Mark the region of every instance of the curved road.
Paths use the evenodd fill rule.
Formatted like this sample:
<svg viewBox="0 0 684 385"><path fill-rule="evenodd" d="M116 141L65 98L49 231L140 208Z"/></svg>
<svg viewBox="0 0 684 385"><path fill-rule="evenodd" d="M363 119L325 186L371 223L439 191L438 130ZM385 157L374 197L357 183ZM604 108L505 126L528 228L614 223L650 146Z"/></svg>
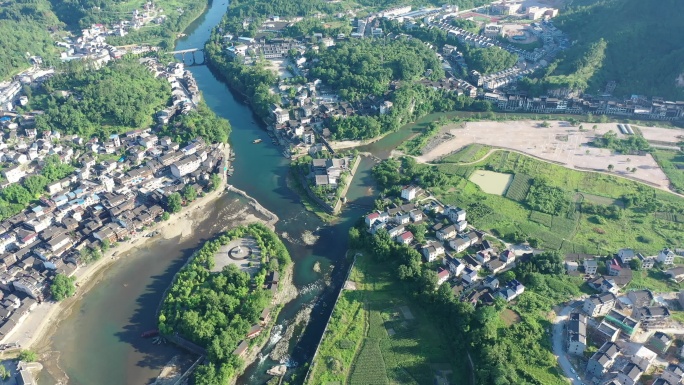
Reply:
<svg viewBox="0 0 684 385"><path fill-rule="evenodd" d="M574 300L569 305L562 309L560 313L556 317L553 322L554 322L552 339L553 353L557 356L558 362L565 375L573 385L582 385L583 383L577 375L578 374L573 373L574 369L568 359L564 348L563 329L568 316L575 307L579 306L583 302Z"/></svg>

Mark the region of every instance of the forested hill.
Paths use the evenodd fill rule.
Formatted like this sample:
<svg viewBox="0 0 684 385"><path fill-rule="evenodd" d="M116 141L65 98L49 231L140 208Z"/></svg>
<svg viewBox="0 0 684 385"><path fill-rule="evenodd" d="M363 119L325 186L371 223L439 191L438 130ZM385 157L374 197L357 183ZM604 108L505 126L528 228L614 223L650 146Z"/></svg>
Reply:
<svg viewBox="0 0 684 385"><path fill-rule="evenodd" d="M29 56L41 56L48 64L54 62L57 57L57 51L54 46L54 42L48 30L57 28L62 25L51 9L50 3L46 0L13 0L4 2L0 1L0 79L4 79L30 66Z"/></svg>
<svg viewBox="0 0 684 385"><path fill-rule="evenodd" d="M597 68L587 79L589 91L603 90L607 81L613 80L618 83L613 95L620 96L635 94L641 94L681 100L684 96L684 78L677 87L677 78L684 73L684 0L659 0L655 1L633 0L575 0L554 22L557 27L569 34L574 45L567 51L553 75L574 75L584 59L591 47L602 39L606 41L605 55Z"/></svg>

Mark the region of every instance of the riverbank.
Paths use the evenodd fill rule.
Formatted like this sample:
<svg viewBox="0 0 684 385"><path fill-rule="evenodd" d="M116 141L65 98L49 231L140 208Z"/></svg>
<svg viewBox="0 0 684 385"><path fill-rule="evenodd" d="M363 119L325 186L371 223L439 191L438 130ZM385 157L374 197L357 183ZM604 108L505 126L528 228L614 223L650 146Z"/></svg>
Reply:
<svg viewBox="0 0 684 385"><path fill-rule="evenodd" d="M61 320L67 317L72 306L80 300L100 279L108 269L123 256L138 248L146 247L162 239L166 240L180 237L181 239L192 234L195 227L196 215L203 213L205 207L217 199L224 193L227 181L223 177L221 186L217 189L208 193L183 208L181 212L171 215L167 221L157 222L145 232L150 233L158 232L157 236L147 237L140 235L130 241L120 243L103 254L100 259L78 269L74 275L77 288L75 295L60 302L45 301L33 310L21 324L17 326L9 336L7 343L17 342L21 349L39 350L48 345L48 340ZM227 144L224 148L224 154L228 154L229 149Z"/></svg>
<svg viewBox="0 0 684 385"><path fill-rule="evenodd" d="M279 282L279 290L274 296L271 305L272 309L268 326L268 334L254 346L251 347L243 359L244 364L243 367L246 368L252 365L261 355L264 348L273 338L272 334L279 314L283 307L288 303L296 298L298 291L293 282L293 278L294 264L290 264L283 273ZM230 385L234 385L240 376L236 376L230 380Z"/></svg>

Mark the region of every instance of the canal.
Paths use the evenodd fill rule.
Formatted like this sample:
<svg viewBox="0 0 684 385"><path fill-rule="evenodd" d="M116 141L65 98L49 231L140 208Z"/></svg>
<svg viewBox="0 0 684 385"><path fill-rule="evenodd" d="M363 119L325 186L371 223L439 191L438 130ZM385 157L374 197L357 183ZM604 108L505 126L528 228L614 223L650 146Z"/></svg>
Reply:
<svg viewBox="0 0 684 385"><path fill-rule="evenodd" d="M139 338L140 332L156 327L155 310L173 276L188 258L204 241L232 224L224 218L246 207L246 203L234 194L227 194L207 207L203 216L198 219L192 235L184 238L160 241L151 246L134 250L105 272L95 288L85 294L58 325L43 350L48 356L47 370L40 378L39 385L51 385L66 375L72 385L93 385L150 384L171 357L184 354L173 346L152 344ZM328 224L304 209L299 196L287 186L289 162L282 154L282 149L270 144L269 137L247 105L233 95L227 86L219 81L206 66L192 66L191 70L207 104L218 115L229 120L233 128L230 141L236 155L234 175L229 179L229 183L246 192L279 217L276 230L283 237L295 263L293 282L301 294L284 308L277 321L279 331L304 307L312 307L311 321L293 340L298 342L290 346L291 362L302 364L311 358L347 269L345 258L348 229L373 205L374 191L370 170L374 163L369 157L363 159L347 195L354 208L344 210L335 223ZM202 48L212 29L221 20L228 3L214 0L207 11L188 28L187 36L178 41L176 49ZM361 149L385 157L417 127L435 117L428 117ZM264 371L275 363L264 358L248 368L238 384L261 384L268 378ZM319 238L313 246L300 241L305 230L313 231ZM252 144L257 137L263 140L261 144Z"/></svg>

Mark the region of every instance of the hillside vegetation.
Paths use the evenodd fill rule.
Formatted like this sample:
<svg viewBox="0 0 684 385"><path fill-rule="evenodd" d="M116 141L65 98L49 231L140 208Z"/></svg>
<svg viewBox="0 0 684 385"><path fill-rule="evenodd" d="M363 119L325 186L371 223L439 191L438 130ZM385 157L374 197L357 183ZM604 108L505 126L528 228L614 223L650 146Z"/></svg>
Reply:
<svg viewBox="0 0 684 385"><path fill-rule="evenodd" d="M56 50L48 29L60 27L61 23L52 11L49 3L45 0L17 0L10 2L5 2L0 7L0 79L4 79L30 66L29 56L40 56L48 63L53 63L56 58Z"/></svg>
<svg viewBox="0 0 684 385"><path fill-rule="evenodd" d="M572 85L592 91L603 90L607 81L613 80L618 83L614 95L624 96L639 94L675 99L684 97L684 87L676 87L676 80L684 71L684 46L681 39L684 34L684 24L681 19L684 14L684 2L677 0L646 1L638 0L577 0L553 22L557 27L569 34L572 45L557 62L550 67L549 84L553 86Z"/></svg>

